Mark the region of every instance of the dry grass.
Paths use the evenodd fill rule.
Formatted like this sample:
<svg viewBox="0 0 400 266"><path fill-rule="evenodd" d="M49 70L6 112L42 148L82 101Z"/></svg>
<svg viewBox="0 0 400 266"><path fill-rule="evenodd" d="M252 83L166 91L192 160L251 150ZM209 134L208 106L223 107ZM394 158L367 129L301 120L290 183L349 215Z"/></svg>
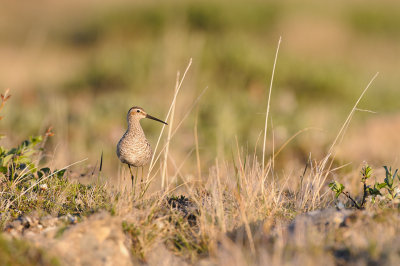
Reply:
<svg viewBox="0 0 400 266"><path fill-rule="evenodd" d="M338 245L342 242L331 240L335 232L331 231L319 237L317 231L305 236L292 239L287 237L287 225L299 214L332 206L333 197L327 186L327 181L340 167L333 168L333 149L342 137L359 102L376 75L362 93L343 125L325 157L321 161L309 159L303 174L293 173L281 176L273 166L274 152L266 165L257 156L256 151L249 153L240 146L238 142L230 160L215 159L214 165L210 168L208 176L201 176L201 170L197 178L185 176L179 172L180 168L168 154L168 144L171 140L171 127L164 146L156 157L156 162L164 151L164 159L159 168L163 171L157 171L149 181L153 181L155 177L163 179L161 189L154 192L136 196L129 193L123 194L116 208L116 214L125 217L124 228L132 240L132 250L134 255L146 261L158 245L163 244L176 255L191 263L202 261L228 265L232 262L237 265L250 264L264 264L266 259L275 265L279 265L301 261L310 264L320 264L328 256L330 264L341 260L340 256L330 250L325 250L327 244ZM172 182L174 178L168 179L165 165L169 158L177 171L173 176L180 176L183 181L179 184ZM175 95L170 108L171 116L168 121L172 124L178 89L183 81L182 77L175 90ZM373 241L377 234L371 234L365 241ZM186 198L174 196L184 194ZM381 245L386 245L389 239Z"/></svg>
<svg viewBox="0 0 400 266"><path fill-rule="evenodd" d="M187 112L179 122L175 123L175 110L179 93L192 62L191 59L181 79L178 71L176 86L172 102L166 117L169 124L168 133L164 135L164 126L161 130L147 176L143 182L138 183L133 191L141 191L133 194L131 189L112 188L110 179L86 186L70 181L62 175L56 178L58 170L32 182L28 179L36 176L27 174L28 168L23 169L18 173L16 178L8 180L3 175L1 195L10 195L1 199L3 225L17 216L26 214L33 210L58 215L70 212L82 217L101 209L106 209L124 220L123 227L131 242L132 255L146 262L158 245L164 245L171 253L190 263L200 262L222 264L264 264L266 260L275 265L289 264L301 261L308 264L320 264L327 255L332 263L342 258L334 253L341 248L334 246L344 243L333 239L337 236L337 231L329 231L321 235L314 231L306 235L289 237L288 224L299 214L332 206L333 196L328 190L327 182L341 166L335 168L333 149L340 141L360 100L373 80L368 85L357 101L324 158L320 160L309 158L305 168L299 172L283 173L275 168L274 161L276 154L272 145L269 160L265 162L266 149L265 148L269 109L269 103L267 109L262 158L257 157L257 146L252 153L242 147L237 140L230 160L217 158L207 175L202 174L200 153L198 148L197 123L194 129L194 138L198 168L198 175L190 176L183 174L180 170L186 159L179 162L170 155L170 142L189 113L198 104L199 98L189 107ZM369 235L362 241L373 242L382 228ZM389 237L378 246L381 251L392 238ZM46 190L33 190L45 182L47 186ZM377 262L384 252L380 251L377 256ZM193 153L193 149L187 153L187 157ZM272 90L272 76L269 96ZM160 180L160 187L155 180ZM122 171L120 178L125 175Z"/></svg>
<svg viewBox="0 0 400 266"><path fill-rule="evenodd" d="M244 142L240 130L229 132L237 135L236 142L231 145L231 156L222 155L213 157L210 164L210 147L227 144L223 131L215 130L217 142L209 141L215 133L206 135L209 145L203 146L200 132L206 132L204 122L208 119L206 114L216 114L216 107L202 113L207 117L198 119L202 112L199 102L206 89L194 97L194 84L188 85L193 90L186 92L185 87L192 79L185 80L186 75L190 75L191 59L182 75L178 72L170 106L165 119L169 124L167 129L163 126L154 148L155 152L148 169L143 175L145 181L137 183L133 193L129 186L125 186L128 174L122 169L112 175L105 173L95 174L92 167L86 176L93 182L87 186L71 180L72 172L58 178L56 170L40 179L35 171L30 175L23 168L15 178L9 179L4 175L0 176L0 210L2 226L21 215L26 215L34 211L55 216L71 213L82 218L103 208L123 220L122 226L128 237L133 256L147 263L160 245L165 246L171 254L189 263L233 265L339 264L345 262L363 263L398 262L398 211L392 206L369 206L362 214L355 214L354 224L350 223L347 228L328 229L323 231L312 228L291 236L288 225L301 214L334 206L334 197L327 185L331 178L357 176L359 169L350 173L342 174L342 165L335 161L336 151L364 94L376 75L358 99L329 147L321 146L316 147L324 156L316 158L310 156L301 162L306 164L298 168L279 167L275 160L284 148L290 147L292 141L307 128L282 141L277 141L276 130L273 126L270 112L272 89L280 41L275 56L269 92L261 91L257 74L255 80L244 76L235 85L242 86L247 79L251 81L227 108L222 110L215 121L224 121L225 130L253 126L251 122L239 121L244 125L232 126L229 119L239 120L239 115L256 112L247 105L231 115L244 94L255 93L255 98L268 98L264 128L251 128L251 136L259 134L257 141L249 140L250 146ZM75 144L67 138L69 112L73 109L88 109L86 101L94 95L87 93L76 97L72 106L63 98L59 96L57 107L61 114L53 115L59 123L59 142ZM238 66L250 65L265 75L263 57L258 55L252 64L230 55L241 51L227 49L220 60L222 70L226 59L228 65L236 62ZM90 90L107 90L109 74L105 69L105 84L99 86L86 84L89 74L99 75L99 69L91 69L88 63L88 76L76 81ZM149 77L157 81L152 87L157 87L167 79L157 77L169 75L175 65L166 67L167 71L149 71ZM205 69L218 77L213 85L228 81L223 71L219 72L212 60L210 66L205 59ZM95 117L85 117L87 125L85 132L101 132L103 128ZM120 104L118 99L126 98L123 93L113 100L103 91L105 100L98 106L108 105L105 112ZM195 107L198 111L193 125L193 137L187 129L191 124L185 122ZM95 139L91 134L73 132L76 140ZM353 180L344 182L350 191L357 190L359 183ZM299 73L298 79L313 89L314 83L309 84ZM199 47L208 40L199 33ZM64 147L54 155L68 154L68 150ZM177 153L173 144L184 140L186 144L177 143L180 149ZM42 158L41 151L34 149L36 158ZM109 50L118 51L118 44L112 44ZM166 33L167 38L175 38L172 30ZM231 76L248 69L238 68ZM116 56L106 53L105 61ZM163 91L162 102L170 94ZM242 57L248 59L253 57L250 52ZM195 155L195 163L186 164ZM38 189L41 184L46 184L47 189ZM317 73L314 82L321 84ZM106 124L116 117L109 116ZM357 235L348 228L359 230ZM181 136L180 132L185 126L186 130ZM282 162L290 166L291 160ZM332 85L327 86L340 87L340 83ZM50 155L46 163L54 159ZM112 158L105 163L113 164ZM263 135L262 147L259 138ZM208 57L215 58L213 52ZM37 159L35 166L41 165ZM155 43L152 38L148 43Z"/></svg>

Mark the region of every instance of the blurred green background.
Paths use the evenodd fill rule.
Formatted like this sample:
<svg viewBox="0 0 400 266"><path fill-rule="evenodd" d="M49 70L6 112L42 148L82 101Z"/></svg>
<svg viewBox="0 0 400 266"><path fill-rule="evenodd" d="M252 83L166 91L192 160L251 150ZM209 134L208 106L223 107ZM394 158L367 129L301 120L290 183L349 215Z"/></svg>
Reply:
<svg viewBox="0 0 400 266"><path fill-rule="evenodd" d="M49 141L48 158L58 167L88 157L88 164L94 165L104 150L105 172L112 176L119 166L114 147L126 128L126 113L131 106L139 105L149 113L161 119L165 119L173 94L177 70L183 72L192 57L193 62L179 95L175 121L180 121L204 88L208 87L199 104L181 126L171 145L172 156L178 166L194 146L193 129L197 113L200 154L203 168L207 169L214 161L216 156L229 159L235 148L235 136L243 149L251 153L257 145L259 156L262 149L262 137L257 141L264 126L268 90L278 38L282 36L271 101L271 120L267 151L271 155L273 143L276 149L298 131L312 127L293 141L277 160L283 164L303 164L310 152L317 158L325 153L361 92L376 72L381 72L359 107L372 110L378 114L357 112L338 159L344 162L364 160L396 162L400 144L397 135L400 125L398 117L400 74L400 1L230 1L226 0L210 1L52 1L47 0L30 2L7 1L0 5L0 89L10 88L13 96L3 112L4 118L0 124L1 133L8 135L2 141L2 145L14 145L29 135L41 134L51 124L56 135ZM161 127L158 123L149 120L141 122L153 147ZM185 173L196 173L194 152L183 168Z"/></svg>

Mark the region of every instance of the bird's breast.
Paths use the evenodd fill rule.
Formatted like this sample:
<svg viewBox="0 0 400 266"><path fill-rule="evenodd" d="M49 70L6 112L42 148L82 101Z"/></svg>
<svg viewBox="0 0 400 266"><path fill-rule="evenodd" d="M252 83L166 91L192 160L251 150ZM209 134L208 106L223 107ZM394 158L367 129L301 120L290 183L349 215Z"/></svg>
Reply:
<svg viewBox="0 0 400 266"><path fill-rule="evenodd" d="M117 146L117 155L122 162L136 167L144 166L149 162L152 155L152 150L148 141L145 139L130 138L129 136L124 136L119 142Z"/></svg>

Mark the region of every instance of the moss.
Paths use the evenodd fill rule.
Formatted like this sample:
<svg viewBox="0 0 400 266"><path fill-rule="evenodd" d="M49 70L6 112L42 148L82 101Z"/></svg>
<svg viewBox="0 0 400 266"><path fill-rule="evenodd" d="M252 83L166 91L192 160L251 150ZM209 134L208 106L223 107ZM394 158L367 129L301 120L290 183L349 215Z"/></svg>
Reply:
<svg viewBox="0 0 400 266"><path fill-rule="evenodd" d="M101 209L110 210L114 207L109 194L101 184L91 185L85 185L75 182L69 182L66 176L61 178L51 178L42 184L47 184L48 189L45 191L37 190L32 190L24 195L22 195L22 191L18 190L12 190L8 188L11 195L9 199L11 201L16 200L12 203L7 211L9 212L10 216L14 219L22 215L25 215L35 211L41 211L44 215L49 214L60 216L69 214L81 217L89 215Z"/></svg>

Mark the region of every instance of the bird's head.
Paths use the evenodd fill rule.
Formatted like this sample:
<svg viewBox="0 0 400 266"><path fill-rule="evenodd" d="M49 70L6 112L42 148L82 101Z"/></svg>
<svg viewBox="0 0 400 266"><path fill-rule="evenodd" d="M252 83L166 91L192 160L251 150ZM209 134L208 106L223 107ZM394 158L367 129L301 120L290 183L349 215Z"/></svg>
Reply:
<svg viewBox="0 0 400 266"><path fill-rule="evenodd" d="M146 118L154 120L165 124L168 125L167 123L146 113L143 109L143 108L135 106L136 107L132 107L128 112L127 118L128 122L132 121L133 120L137 120L137 121L143 118Z"/></svg>

